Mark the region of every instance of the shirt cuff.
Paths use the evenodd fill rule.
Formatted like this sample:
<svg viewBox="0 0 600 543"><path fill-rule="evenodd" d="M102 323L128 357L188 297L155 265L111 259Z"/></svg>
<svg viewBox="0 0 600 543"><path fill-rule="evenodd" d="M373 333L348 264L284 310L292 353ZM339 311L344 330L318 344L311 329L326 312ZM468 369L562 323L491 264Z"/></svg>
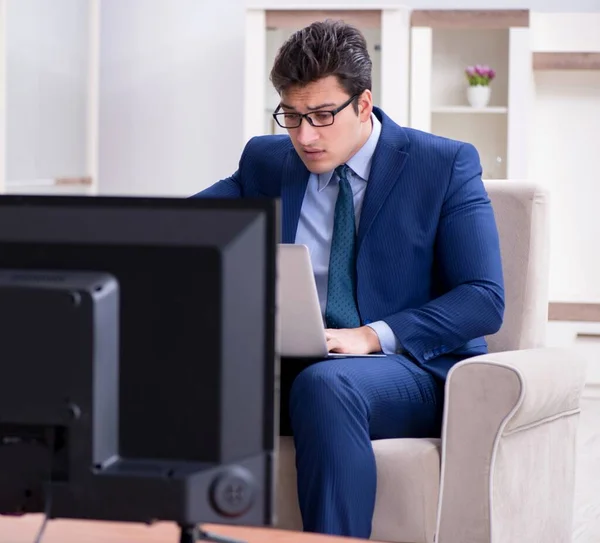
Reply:
<svg viewBox="0 0 600 543"><path fill-rule="evenodd" d="M383 354L400 354L404 351L400 343L387 323L383 321L377 321L367 325L377 333Z"/></svg>

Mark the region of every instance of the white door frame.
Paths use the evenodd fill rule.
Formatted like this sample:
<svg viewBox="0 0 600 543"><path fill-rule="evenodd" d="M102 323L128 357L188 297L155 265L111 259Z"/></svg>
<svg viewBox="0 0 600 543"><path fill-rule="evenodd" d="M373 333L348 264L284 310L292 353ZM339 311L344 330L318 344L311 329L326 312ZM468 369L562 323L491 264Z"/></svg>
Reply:
<svg viewBox="0 0 600 543"><path fill-rule="evenodd" d="M387 4L372 4L362 7L347 5L315 4L309 6L286 6L283 10L274 0L249 2L250 6L246 10L245 47L244 104L244 137L246 141L254 136L264 134L265 89L264 85L267 80L266 51L266 31L267 11L326 11L328 16L335 16L336 11L354 12L365 11L381 11L381 107L393 120L404 126L408 125L409 95L410 28L410 9L403 6L391 6Z"/></svg>

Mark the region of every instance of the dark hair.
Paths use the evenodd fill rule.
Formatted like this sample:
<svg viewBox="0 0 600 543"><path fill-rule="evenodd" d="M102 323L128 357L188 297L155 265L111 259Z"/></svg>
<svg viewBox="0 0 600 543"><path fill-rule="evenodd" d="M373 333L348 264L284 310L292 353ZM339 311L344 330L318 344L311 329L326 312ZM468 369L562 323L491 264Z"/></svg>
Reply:
<svg viewBox="0 0 600 543"><path fill-rule="evenodd" d="M278 52L270 76L271 81L279 94L289 88L296 85L301 87L331 75L336 76L340 84L350 96L360 94L366 89L371 90L371 78L372 62L369 55L365 38L358 29L341 21L327 20L320 22L316 22L294 33L283 45Z"/></svg>

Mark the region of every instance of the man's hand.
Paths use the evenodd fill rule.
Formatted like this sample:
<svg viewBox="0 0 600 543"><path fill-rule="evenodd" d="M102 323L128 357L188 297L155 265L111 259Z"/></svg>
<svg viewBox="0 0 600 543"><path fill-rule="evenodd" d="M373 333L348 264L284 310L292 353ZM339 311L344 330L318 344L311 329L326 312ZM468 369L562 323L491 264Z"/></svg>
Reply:
<svg viewBox="0 0 600 543"><path fill-rule="evenodd" d="M329 352L347 354L368 354L380 352L381 348L378 335L373 329L368 326L351 329L326 329L325 332Z"/></svg>

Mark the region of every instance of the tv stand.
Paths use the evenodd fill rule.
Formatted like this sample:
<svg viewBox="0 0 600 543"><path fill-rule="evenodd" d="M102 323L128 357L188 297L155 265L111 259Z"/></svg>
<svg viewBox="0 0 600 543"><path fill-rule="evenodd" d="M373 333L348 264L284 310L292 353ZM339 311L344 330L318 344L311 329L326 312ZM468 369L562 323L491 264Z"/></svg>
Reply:
<svg viewBox="0 0 600 543"><path fill-rule="evenodd" d="M180 525L180 539L179 543L197 543L201 542L220 543L246 543L237 539L231 538L217 534L210 533L202 530L196 526L192 525Z"/></svg>

